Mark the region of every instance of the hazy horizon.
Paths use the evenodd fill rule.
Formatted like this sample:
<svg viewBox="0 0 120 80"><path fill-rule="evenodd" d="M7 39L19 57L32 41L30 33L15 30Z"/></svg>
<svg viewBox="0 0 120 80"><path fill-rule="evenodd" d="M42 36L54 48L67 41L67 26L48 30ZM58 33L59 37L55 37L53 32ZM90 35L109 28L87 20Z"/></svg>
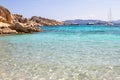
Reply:
<svg viewBox="0 0 120 80"><path fill-rule="evenodd" d="M27 1L20 0L22 1L14 0L9 0L11 1L5 0L1 0L0 2L0 6L1 5L7 8L11 11L11 13L16 14L18 14L16 13L21 14L26 17L37 16L45 17L46 18L55 19L61 21L67 20L82 19L84 20L89 19L94 19L103 20L107 21L108 19L109 8L113 9L112 10L112 18L113 16L112 20L119 20L120 18L120 11L118 11L120 6L120 1L116 0L117 1L113 0L98 0L100 1L92 0L75 0L77 1L73 0L50 0L52 1L46 0L41 0L37 1L31 0L32 1L25 0Z"/></svg>

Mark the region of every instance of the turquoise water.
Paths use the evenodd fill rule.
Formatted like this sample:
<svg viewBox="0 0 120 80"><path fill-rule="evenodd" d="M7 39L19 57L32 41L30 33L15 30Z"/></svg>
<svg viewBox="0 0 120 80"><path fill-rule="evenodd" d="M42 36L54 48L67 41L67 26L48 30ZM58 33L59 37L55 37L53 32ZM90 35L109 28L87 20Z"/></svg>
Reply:
<svg viewBox="0 0 120 80"><path fill-rule="evenodd" d="M96 25L98 26L79 25L81 26L67 26L41 27L44 31L40 33L27 34L21 35L16 35L0 36L0 80L5 80L9 79L14 80L120 80L120 27L102 26Z"/></svg>

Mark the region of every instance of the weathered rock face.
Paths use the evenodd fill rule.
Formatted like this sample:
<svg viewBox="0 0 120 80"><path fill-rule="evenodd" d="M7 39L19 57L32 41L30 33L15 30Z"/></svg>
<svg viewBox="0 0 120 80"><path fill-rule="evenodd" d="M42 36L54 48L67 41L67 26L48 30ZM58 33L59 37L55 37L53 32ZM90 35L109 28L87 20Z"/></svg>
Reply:
<svg viewBox="0 0 120 80"><path fill-rule="evenodd" d="M27 23L28 19L23 17L23 16L18 14L14 14L12 15L13 19L13 23L19 22L20 23Z"/></svg>
<svg viewBox="0 0 120 80"><path fill-rule="evenodd" d="M13 30L8 27L11 26L12 20L11 14L8 9L4 8L5 7L0 6L0 34L16 34L18 32L15 30Z"/></svg>
<svg viewBox="0 0 120 80"><path fill-rule="evenodd" d="M13 21L14 25L10 27L12 28L10 29L15 29L17 32L22 33L24 32L25 33L38 32L43 31L41 29L36 26L40 26L38 25L34 22L30 21L29 19L25 18L21 15L17 14L13 14L12 17L13 15Z"/></svg>
<svg viewBox="0 0 120 80"><path fill-rule="evenodd" d="M12 19L11 14L9 10L1 6L0 7L0 22L2 22L11 23Z"/></svg>

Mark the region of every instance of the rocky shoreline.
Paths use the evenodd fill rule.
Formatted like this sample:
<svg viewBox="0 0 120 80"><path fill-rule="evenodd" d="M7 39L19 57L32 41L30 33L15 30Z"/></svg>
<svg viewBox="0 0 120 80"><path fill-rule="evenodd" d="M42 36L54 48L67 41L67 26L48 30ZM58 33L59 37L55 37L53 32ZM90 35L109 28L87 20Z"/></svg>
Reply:
<svg viewBox="0 0 120 80"><path fill-rule="evenodd" d="M59 25L63 25L63 22L59 22L55 20L52 20L40 17L34 16L28 19L29 18L25 18L21 15L17 14L11 14L9 10L6 8L2 6L0 6L0 32L1 36L3 34L15 34L28 33L39 32L43 31L37 26L52 26Z"/></svg>

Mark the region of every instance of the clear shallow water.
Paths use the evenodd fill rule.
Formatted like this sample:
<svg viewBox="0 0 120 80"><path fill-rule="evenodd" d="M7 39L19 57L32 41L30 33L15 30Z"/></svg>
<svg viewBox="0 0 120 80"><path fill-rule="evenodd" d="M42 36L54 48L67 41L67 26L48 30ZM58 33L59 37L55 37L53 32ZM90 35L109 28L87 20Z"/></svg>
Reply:
<svg viewBox="0 0 120 80"><path fill-rule="evenodd" d="M21 35L17 35L1 36L0 39L0 79L3 80L11 79L14 80L66 80L120 80L120 27L95 26L88 26L83 25L79 26L64 26L46 27L42 27L43 31L42 33L38 33Z"/></svg>

